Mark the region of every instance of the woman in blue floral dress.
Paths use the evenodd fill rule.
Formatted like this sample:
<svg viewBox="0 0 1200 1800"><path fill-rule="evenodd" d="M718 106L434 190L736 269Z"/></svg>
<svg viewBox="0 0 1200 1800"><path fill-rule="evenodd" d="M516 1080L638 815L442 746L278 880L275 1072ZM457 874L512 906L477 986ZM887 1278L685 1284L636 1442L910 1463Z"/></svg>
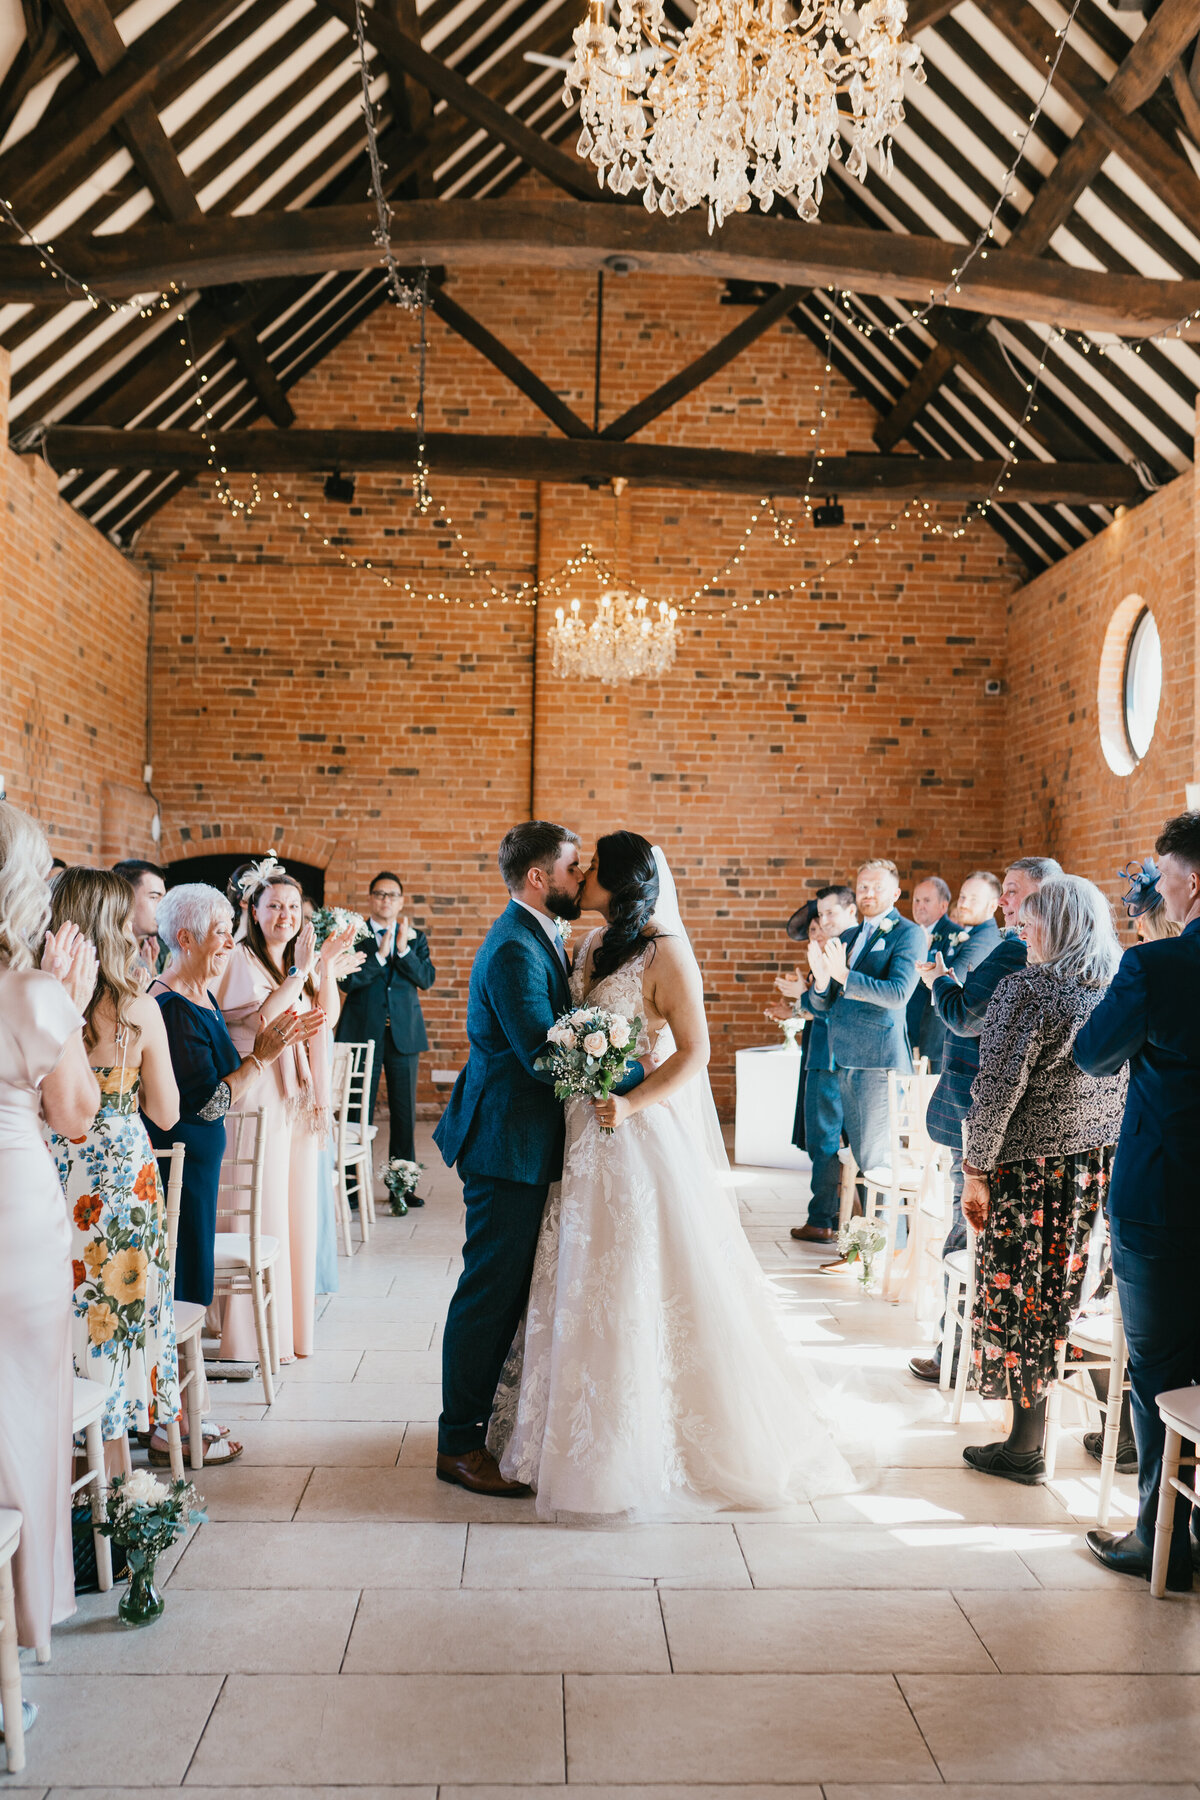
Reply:
<svg viewBox="0 0 1200 1800"><path fill-rule="evenodd" d="M177 1121L180 1102L158 1005L142 993L132 927L133 889L123 875L76 867L60 875L53 896L53 926L73 921L96 946L99 970L95 991L86 1013L84 1042L102 1094L99 1111L83 1138L50 1137L72 1228L74 1271L73 1350L76 1373L109 1387L102 1428L106 1441L145 1432L179 1413L178 1368L164 1198L156 1159L138 1107L166 1131Z"/></svg>

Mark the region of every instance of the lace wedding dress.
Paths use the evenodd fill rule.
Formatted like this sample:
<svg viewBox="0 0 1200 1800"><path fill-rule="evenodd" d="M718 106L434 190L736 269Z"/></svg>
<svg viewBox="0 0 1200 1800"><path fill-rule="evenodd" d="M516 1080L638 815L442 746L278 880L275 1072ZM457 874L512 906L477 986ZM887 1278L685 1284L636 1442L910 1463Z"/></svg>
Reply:
<svg viewBox="0 0 1200 1800"><path fill-rule="evenodd" d="M602 1135L588 1101L568 1103L563 1179L551 1189L539 1241L527 1310L497 1392L488 1441L506 1476L535 1487L539 1515L634 1519L688 1516L727 1507L770 1508L850 1489L857 1484L809 1396L804 1374L777 1321L775 1300L740 1224L734 1197L715 1161L703 1108L712 1106L705 1076L666 1100L637 1113L610 1136ZM588 1003L644 1020L643 953L587 991ZM654 1040L643 1030L636 1052L663 1061L675 1047L665 1026ZM592 934L572 977L572 998L581 1005Z"/></svg>

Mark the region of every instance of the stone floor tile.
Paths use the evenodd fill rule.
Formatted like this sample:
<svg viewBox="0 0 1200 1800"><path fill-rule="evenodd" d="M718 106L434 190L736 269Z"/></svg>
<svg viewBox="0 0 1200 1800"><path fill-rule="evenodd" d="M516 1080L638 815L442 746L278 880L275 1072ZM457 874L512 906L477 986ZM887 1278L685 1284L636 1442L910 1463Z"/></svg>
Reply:
<svg viewBox="0 0 1200 1800"><path fill-rule="evenodd" d="M232 1790L228 1787L208 1787L189 1783L184 1787L138 1789L138 1800L229 1800L233 1792L256 1794L260 1800L437 1800L438 1792L436 1785L418 1786L280 1786L276 1785L254 1790ZM58 1787L53 1790L52 1800L127 1800L127 1789Z"/></svg>
<svg viewBox="0 0 1200 1800"><path fill-rule="evenodd" d="M717 1588L749 1587L750 1581L731 1525L683 1523L594 1530L544 1525L533 1526L473 1525L469 1531L463 1586L467 1588L594 1588L674 1586Z"/></svg>
<svg viewBox="0 0 1200 1800"><path fill-rule="evenodd" d="M199 1478L203 1484L205 1509L211 1522L274 1522L291 1520L311 1475L312 1469L247 1463L244 1456L227 1468L207 1469Z"/></svg>
<svg viewBox="0 0 1200 1800"><path fill-rule="evenodd" d="M1140 1781L1132 1784L1058 1783L1038 1783L1035 1789L1003 1783L948 1783L936 1789L938 1800L1194 1800L1200 1790L1191 1785L1144 1783ZM850 1784L831 1783L824 1786L824 1800L929 1800L929 1788L908 1784Z"/></svg>
<svg viewBox="0 0 1200 1800"><path fill-rule="evenodd" d="M1143 1674L1200 1674L1200 1609L1192 1596L1178 1595L1155 1601L1144 1584L1109 1576L1107 1588L1015 1594L963 1592L958 1603L1001 1671L1006 1674L1096 1672Z"/></svg>
<svg viewBox="0 0 1200 1800"><path fill-rule="evenodd" d="M269 1416L274 1420L296 1420L360 1422L391 1421L397 1418L436 1421L441 1411L441 1386L435 1381L401 1383L309 1383L290 1387L284 1383Z"/></svg>
<svg viewBox="0 0 1200 1800"><path fill-rule="evenodd" d="M319 1355L298 1359L284 1367L276 1378L277 1387L312 1382L326 1384L347 1383L353 1380L364 1353L362 1349L353 1347L343 1348L322 1347Z"/></svg>
<svg viewBox="0 0 1200 1800"><path fill-rule="evenodd" d="M809 1592L803 1595L782 1589L735 1592L663 1591L661 1598L673 1668L678 1673L791 1673L994 1670L989 1656L951 1595L939 1592ZM990 1596L1023 1605L1030 1595Z"/></svg>
<svg viewBox="0 0 1200 1800"><path fill-rule="evenodd" d="M274 1524L209 1525L200 1529L175 1573L174 1586L195 1589L287 1588L452 1587L459 1586L466 1527L449 1524L392 1524L375 1522L350 1525Z"/></svg>
<svg viewBox="0 0 1200 1800"><path fill-rule="evenodd" d="M356 1256L350 1259L339 1258L339 1285L336 1298L349 1296L355 1299L386 1298L390 1292L394 1278L394 1264L389 1260Z"/></svg>
<svg viewBox="0 0 1200 1800"><path fill-rule="evenodd" d="M499 1781L532 1784L564 1780L561 1684L557 1676L344 1675L333 1677L233 1676L227 1681L189 1770L189 1783L229 1788L287 1784L386 1784L402 1771L409 1783L470 1782L483 1770Z"/></svg>
<svg viewBox="0 0 1200 1800"><path fill-rule="evenodd" d="M901 1675L897 1678L945 1781L1041 1782L1186 1782L1200 1766L1200 1676L1118 1675Z"/></svg>
<svg viewBox="0 0 1200 1800"><path fill-rule="evenodd" d="M892 1678L867 1675L677 1675L668 1676L569 1675L564 1682L569 1782L819 1782L841 1780L939 1781L938 1772Z"/></svg>
<svg viewBox="0 0 1200 1800"><path fill-rule="evenodd" d="M261 1422L239 1426L237 1434L245 1449L239 1467L263 1466L392 1467L398 1458L404 1436L404 1422L288 1421L277 1419L273 1413Z"/></svg>
<svg viewBox="0 0 1200 1800"><path fill-rule="evenodd" d="M4 1773L4 1791L106 1781L126 1793L150 1786L181 1783L222 1683L217 1676L162 1674L148 1676L35 1673L23 1670L23 1693L39 1707L39 1717L26 1742L27 1768L19 1774Z"/></svg>
<svg viewBox="0 0 1200 1800"><path fill-rule="evenodd" d="M1088 1528L1095 1526L1099 1489L1099 1466L1083 1452L1075 1460L1075 1466L1068 1466L1067 1459L1060 1453L1054 1481L1047 1485L1072 1518ZM1138 1508L1136 1476L1117 1477L1113 1485L1110 1502L1109 1528L1120 1531L1132 1528L1136 1521Z"/></svg>
<svg viewBox="0 0 1200 1800"><path fill-rule="evenodd" d="M1130 1579L1116 1575L1102 1566L1086 1547L1084 1528L1074 1523L1071 1529L1055 1531L1006 1527L1000 1529L1006 1544L1015 1552L1041 1585L1046 1588L1094 1589L1108 1592L1134 1585Z"/></svg>
<svg viewBox="0 0 1200 1800"><path fill-rule="evenodd" d="M532 1522L537 1518L533 1497L493 1498L471 1494L459 1487L437 1480L431 1461L425 1466L367 1470L315 1469L296 1518L306 1523L369 1520L499 1523Z"/></svg>
<svg viewBox="0 0 1200 1800"><path fill-rule="evenodd" d="M968 1470L961 1464L957 1467L931 1469L879 1469L865 1492L816 1500L813 1507L819 1522L835 1523L866 1522L885 1526L925 1522L1066 1524L1069 1516L1055 1494L1043 1488L1023 1486Z"/></svg>
<svg viewBox="0 0 1200 1800"><path fill-rule="evenodd" d="M419 1593L370 1589L363 1593L343 1667L346 1673L384 1672L437 1673L671 1672L658 1595L652 1592L438 1591Z"/></svg>
<svg viewBox="0 0 1200 1800"><path fill-rule="evenodd" d="M867 1525L795 1525L737 1522L736 1528L755 1588L874 1589L1029 1588L1037 1585L1031 1571L995 1527L959 1524L896 1526L885 1530Z"/></svg>
<svg viewBox="0 0 1200 1800"><path fill-rule="evenodd" d="M454 1285L448 1281L435 1286L424 1281L401 1294L390 1294L385 1297L363 1297L340 1293L331 1299L319 1322L323 1327L353 1324L366 1344L373 1348L378 1347L374 1327L381 1325L412 1325L441 1318ZM416 1303L422 1300L426 1303L423 1308Z"/></svg>
<svg viewBox="0 0 1200 1800"><path fill-rule="evenodd" d="M437 1449L437 1426L431 1422L413 1421L408 1423L405 1429L402 1447L398 1460L398 1467L412 1466L433 1467L436 1461Z"/></svg>
<svg viewBox="0 0 1200 1800"><path fill-rule="evenodd" d="M567 1785L538 1787L535 1800L822 1800L822 1789L816 1785L772 1784L745 1785L673 1784L602 1786L572 1782ZM534 1800L530 1788L483 1786L460 1787L442 1785L438 1800Z"/></svg>
<svg viewBox="0 0 1200 1800"><path fill-rule="evenodd" d="M359 1382L402 1384L406 1385L415 1382L431 1382L440 1384L442 1371L441 1351L430 1348L420 1351L394 1351L372 1348L363 1353L355 1378Z"/></svg>
<svg viewBox="0 0 1200 1800"><path fill-rule="evenodd" d="M374 1351L420 1352L429 1348L436 1330L436 1322L431 1318L424 1320L393 1320L371 1324L360 1323L352 1316L341 1316L332 1320L322 1317L316 1322L313 1365L320 1368L326 1351L363 1351L369 1348Z"/></svg>
<svg viewBox="0 0 1200 1800"><path fill-rule="evenodd" d="M150 1630L130 1631L117 1618L117 1604L123 1584L108 1594L81 1595L77 1615L54 1630L52 1671L59 1674L93 1673L109 1675L254 1673L336 1673L340 1668L359 1598L358 1591L255 1589L238 1592L193 1591L172 1583L163 1615Z"/></svg>

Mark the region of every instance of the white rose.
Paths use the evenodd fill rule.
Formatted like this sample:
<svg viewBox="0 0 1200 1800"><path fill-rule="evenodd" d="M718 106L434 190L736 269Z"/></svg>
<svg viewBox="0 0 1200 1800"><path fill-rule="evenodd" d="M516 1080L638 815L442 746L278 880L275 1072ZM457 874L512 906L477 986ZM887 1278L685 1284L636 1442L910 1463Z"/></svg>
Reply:
<svg viewBox="0 0 1200 1800"><path fill-rule="evenodd" d="M576 1025L581 1025L589 1021L591 1014L588 1009L576 1009L570 1016L571 1022Z"/></svg>
<svg viewBox="0 0 1200 1800"><path fill-rule="evenodd" d="M126 1479L121 1490L121 1498L129 1504L143 1504L154 1505L168 1497L168 1490L146 1468L133 1471Z"/></svg>
<svg viewBox="0 0 1200 1800"><path fill-rule="evenodd" d="M567 1051L575 1050L577 1043L576 1035L572 1030L565 1028L560 1028L561 1032L559 1040L560 1046Z"/></svg>
<svg viewBox="0 0 1200 1800"><path fill-rule="evenodd" d="M608 1034L609 1042L613 1049L620 1050L625 1048L629 1044L631 1033L629 1022L623 1019L615 1019L610 1026Z"/></svg>
<svg viewBox="0 0 1200 1800"><path fill-rule="evenodd" d="M585 1036L583 1043L583 1048L588 1055L597 1058L603 1056L608 1048L608 1040L606 1034L600 1031L594 1031Z"/></svg>

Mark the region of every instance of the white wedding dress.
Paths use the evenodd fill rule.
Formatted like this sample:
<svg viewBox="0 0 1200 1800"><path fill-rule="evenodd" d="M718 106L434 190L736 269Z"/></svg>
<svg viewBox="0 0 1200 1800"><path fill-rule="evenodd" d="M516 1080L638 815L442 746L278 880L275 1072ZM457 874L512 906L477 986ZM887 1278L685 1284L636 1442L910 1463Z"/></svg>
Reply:
<svg viewBox="0 0 1200 1800"><path fill-rule="evenodd" d="M716 1119L705 1074L666 1101L646 1108L606 1137L586 1100L567 1103L564 1177L550 1191L536 1256L527 1312L498 1388L488 1441L506 1477L534 1486L539 1517L579 1515L592 1520L686 1517L730 1507L773 1508L854 1488L856 1481L817 1411L802 1369L778 1322L776 1301L740 1224ZM644 1020L644 952L587 991L586 1002ZM636 1049L663 1062L675 1047L665 1026L653 1042L644 1030ZM591 934L572 977L572 998L582 1004Z"/></svg>

